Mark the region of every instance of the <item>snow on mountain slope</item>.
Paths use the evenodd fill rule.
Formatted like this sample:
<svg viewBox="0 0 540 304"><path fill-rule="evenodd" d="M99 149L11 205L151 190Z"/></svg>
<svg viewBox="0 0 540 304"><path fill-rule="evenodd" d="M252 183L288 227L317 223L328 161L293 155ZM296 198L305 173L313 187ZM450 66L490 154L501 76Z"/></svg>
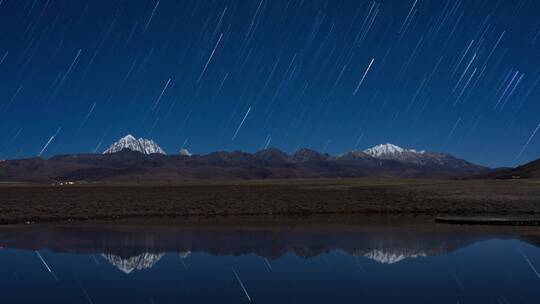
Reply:
<svg viewBox="0 0 540 304"><path fill-rule="evenodd" d="M108 149L103 152L103 154L107 154L119 152L124 149L127 149L145 154L152 154L156 153L163 154L167 153L158 145L153 140L141 138L137 139L130 134L128 134L111 145Z"/></svg>
<svg viewBox="0 0 540 304"><path fill-rule="evenodd" d="M480 166L478 166L448 154L442 153L429 152L424 150L407 149L388 143L378 145L363 151L354 151L343 155L342 158L354 159L358 160L365 156L373 158L380 161L396 161L405 164L424 167L427 168L435 168L447 170L474 171L484 169Z"/></svg>
<svg viewBox="0 0 540 304"><path fill-rule="evenodd" d="M419 151L412 149L405 149L401 147L388 143L384 144L381 144L365 150L363 152L375 158L382 158L390 156L395 156L393 155L404 153L423 154L426 152L424 151Z"/></svg>
<svg viewBox="0 0 540 304"><path fill-rule="evenodd" d="M188 151L190 150L183 148L179 151L179 155L186 156L192 156L192 153Z"/></svg>

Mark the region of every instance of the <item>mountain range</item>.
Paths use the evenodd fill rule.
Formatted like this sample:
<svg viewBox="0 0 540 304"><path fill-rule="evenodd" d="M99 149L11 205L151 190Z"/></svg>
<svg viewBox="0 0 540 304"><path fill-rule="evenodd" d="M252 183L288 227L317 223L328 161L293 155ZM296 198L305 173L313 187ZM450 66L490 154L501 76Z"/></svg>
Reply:
<svg viewBox="0 0 540 304"><path fill-rule="evenodd" d="M288 154L276 148L269 148L254 153L217 151L204 155L191 154L187 149L182 149L176 154L168 154L153 140L141 138L137 139L131 135L127 135L111 145L103 154L80 154L58 155L47 159L37 158L8 160L0 162L0 181L62 182L67 181L160 181L204 179L258 179L283 178L357 177L376 175L385 175L405 177L459 177L489 174L490 169L453 156L449 154L402 148L389 143L378 145L362 151L358 150L352 151L335 156L309 149L301 149L292 154Z"/></svg>

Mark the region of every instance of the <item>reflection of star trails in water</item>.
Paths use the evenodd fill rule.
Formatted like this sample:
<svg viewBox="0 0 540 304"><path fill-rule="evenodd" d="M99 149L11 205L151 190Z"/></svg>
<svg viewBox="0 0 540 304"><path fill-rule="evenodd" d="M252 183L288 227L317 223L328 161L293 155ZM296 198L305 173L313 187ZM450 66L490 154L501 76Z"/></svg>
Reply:
<svg viewBox="0 0 540 304"><path fill-rule="evenodd" d="M464 290L464 288L457 276L456 274L452 273L451 274L451 275L454 280L458 286L463 292Z"/></svg>
<svg viewBox="0 0 540 304"><path fill-rule="evenodd" d="M90 297L86 290L78 280L77 281L78 283L80 288L88 303L93 304L94 304L93 300Z"/></svg>
<svg viewBox="0 0 540 304"><path fill-rule="evenodd" d="M234 268L235 267L231 267L234 274L239 283L245 294L248 300L251 302L251 299L244 285L238 275Z"/></svg>
<svg viewBox="0 0 540 304"><path fill-rule="evenodd" d="M521 254L525 260L529 265L530 267L534 272L539 279L540 277L540 275L534 266L529 259L521 249L518 249Z"/></svg>
<svg viewBox="0 0 540 304"><path fill-rule="evenodd" d="M187 269L188 269L188 268L183 259L184 258L180 258L180 261L184 268Z"/></svg>
<svg viewBox="0 0 540 304"><path fill-rule="evenodd" d="M271 265L268 260L267 258L263 258L264 261L266 266L267 266L269 272L272 268Z"/></svg>
<svg viewBox="0 0 540 304"><path fill-rule="evenodd" d="M355 257L356 265L359 267L363 274L366 274L366 272L362 265L360 263L359 257L357 256Z"/></svg>
<svg viewBox="0 0 540 304"><path fill-rule="evenodd" d="M58 279L54 273L53 273L51 269L48 265L44 259L38 251L35 251L35 252L48 271L49 272L52 274L56 281L57 280L58 282Z"/></svg>
<svg viewBox="0 0 540 304"><path fill-rule="evenodd" d="M41 255L38 251L35 251L35 252L39 258L45 266L47 270L51 273L52 273L52 271Z"/></svg>

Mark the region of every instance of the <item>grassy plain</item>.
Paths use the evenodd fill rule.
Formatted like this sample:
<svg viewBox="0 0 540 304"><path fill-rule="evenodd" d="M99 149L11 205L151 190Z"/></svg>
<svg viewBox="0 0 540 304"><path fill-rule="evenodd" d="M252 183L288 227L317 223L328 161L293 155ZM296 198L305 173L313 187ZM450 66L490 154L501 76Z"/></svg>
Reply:
<svg viewBox="0 0 540 304"><path fill-rule="evenodd" d="M32 222L61 222L66 221L173 218L193 218L255 216L301 216L335 214L391 215L461 216L501 216L534 217L540 215L540 180L443 180L379 178L339 179L330 179L238 181L230 182L189 182L178 184L157 183L147 184L93 184L58 186L8 183L0 184L0 223L9 224Z"/></svg>

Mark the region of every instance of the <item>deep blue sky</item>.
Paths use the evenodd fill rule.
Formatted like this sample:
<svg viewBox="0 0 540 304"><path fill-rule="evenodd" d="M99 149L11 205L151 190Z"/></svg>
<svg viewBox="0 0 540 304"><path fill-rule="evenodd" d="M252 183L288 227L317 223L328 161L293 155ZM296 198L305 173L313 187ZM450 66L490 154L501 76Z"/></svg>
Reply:
<svg viewBox="0 0 540 304"><path fill-rule="evenodd" d="M103 151L112 142L128 133L154 139L169 153L176 153L183 145L196 154L224 150L254 151L268 145L291 152L303 146L335 154L387 142L411 148L448 152L481 164L493 166L514 165L540 157L540 134L534 134L540 123L540 1L454 1L416 0L374 1L281 1L277 0L225 1L0 0L0 158L31 157L41 153L45 157L61 153Z"/></svg>

